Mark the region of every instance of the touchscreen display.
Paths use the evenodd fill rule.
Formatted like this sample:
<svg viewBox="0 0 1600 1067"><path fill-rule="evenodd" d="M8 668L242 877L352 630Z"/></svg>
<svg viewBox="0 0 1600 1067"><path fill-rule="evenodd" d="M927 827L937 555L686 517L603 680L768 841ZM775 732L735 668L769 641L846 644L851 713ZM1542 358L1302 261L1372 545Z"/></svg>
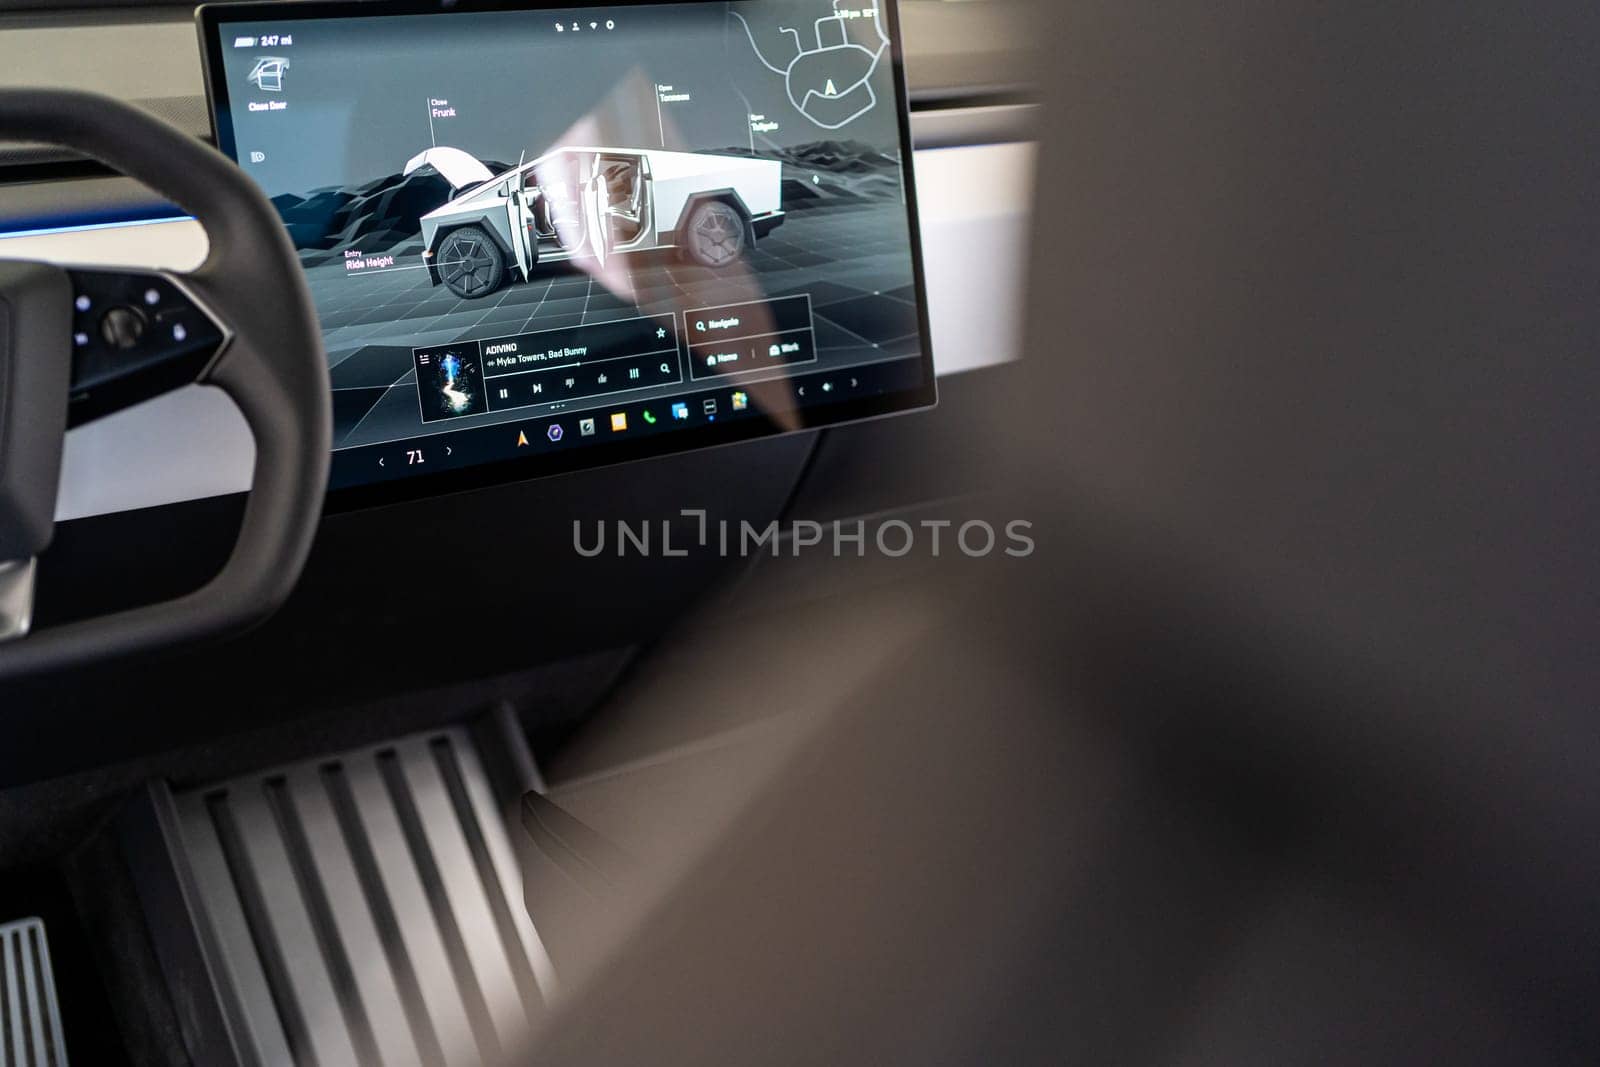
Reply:
<svg viewBox="0 0 1600 1067"><path fill-rule="evenodd" d="M757 0L571 8L462 2L450 5L342 3L223 5L200 11L217 140L271 198L293 239L321 319L334 392L334 489L452 471L511 476L802 428L926 405L934 401L894 8L829 0Z"/></svg>

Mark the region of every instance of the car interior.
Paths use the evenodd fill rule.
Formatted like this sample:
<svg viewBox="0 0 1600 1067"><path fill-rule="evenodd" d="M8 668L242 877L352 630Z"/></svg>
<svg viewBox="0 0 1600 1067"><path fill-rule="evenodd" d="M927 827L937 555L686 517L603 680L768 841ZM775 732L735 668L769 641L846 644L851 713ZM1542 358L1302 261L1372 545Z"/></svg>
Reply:
<svg viewBox="0 0 1600 1067"><path fill-rule="evenodd" d="M1597 204L1600 10L1589 4L1145 5L1084 0L247 0L193 8L146 0L12 0L0 26L0 1067L597 1064L1591 1064L1600 1060L1600 655ZM563 148L591 152L601 221L574 186L551 233L589 226L585 249L524 276L506 268L532 233L513 192L472 205L419 152L462 150L497 177ZM440 282L427 228L461 229L488 279L469 300ZM679 219L724 243L709 259L670 233Z"/></svg>

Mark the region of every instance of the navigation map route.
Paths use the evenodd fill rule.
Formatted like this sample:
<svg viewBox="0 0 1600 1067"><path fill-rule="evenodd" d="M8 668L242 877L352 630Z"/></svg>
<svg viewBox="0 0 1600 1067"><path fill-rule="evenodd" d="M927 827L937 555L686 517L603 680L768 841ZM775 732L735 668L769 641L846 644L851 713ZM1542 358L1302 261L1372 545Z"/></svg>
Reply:
<svg viewBox="0 0 1600 1067"><path fill-rule="evenodd" d="M844 0L833 0L833 14L816 19L812 28L816 47L808 47L798 28L778 27L781 33L792 35L797 53L784 67L770 61L757 43L749 23L739 11L729 13L742 24L757 59L772 72L784 77L788 98L795 109L822 130L840 130L872 110L879 101L870 81L890 43L882 25L881 9L875 6L854 9L841 6ZM876 50L850 39L848 23L869 19L877 38Z"/></svg>

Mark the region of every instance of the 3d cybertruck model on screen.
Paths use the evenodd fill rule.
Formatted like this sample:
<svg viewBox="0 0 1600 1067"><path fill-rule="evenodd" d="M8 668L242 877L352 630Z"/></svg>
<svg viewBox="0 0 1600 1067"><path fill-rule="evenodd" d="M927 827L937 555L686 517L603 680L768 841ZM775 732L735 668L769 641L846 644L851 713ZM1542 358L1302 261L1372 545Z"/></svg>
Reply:
<svg viewBox="0 0 1600 1067"><path fill-rule="evenodd" d="M511 278L527 281L536 264L590 257L604 265L609 255L676 247L689 261L715 269L736 262L752 244L782 222L782 162L729 156L652 150L564 147L497 175L476 158L458 148L436 147L418 154L407 163L405 175L429 165L451 184L455 198L421 218L424 258L431 280L465 299L485 298Z"/></svg>

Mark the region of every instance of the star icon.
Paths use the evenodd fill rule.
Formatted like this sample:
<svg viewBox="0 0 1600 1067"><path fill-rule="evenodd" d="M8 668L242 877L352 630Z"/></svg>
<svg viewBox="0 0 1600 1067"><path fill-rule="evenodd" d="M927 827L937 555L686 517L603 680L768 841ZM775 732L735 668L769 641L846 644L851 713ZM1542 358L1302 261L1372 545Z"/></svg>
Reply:
<svg viewBox="0 0 1600 1067"><path fill-rule="evenodd" d="M664 339L667 335L667 331L663 328L658 328L656 337L659 339Z"/></svg>

